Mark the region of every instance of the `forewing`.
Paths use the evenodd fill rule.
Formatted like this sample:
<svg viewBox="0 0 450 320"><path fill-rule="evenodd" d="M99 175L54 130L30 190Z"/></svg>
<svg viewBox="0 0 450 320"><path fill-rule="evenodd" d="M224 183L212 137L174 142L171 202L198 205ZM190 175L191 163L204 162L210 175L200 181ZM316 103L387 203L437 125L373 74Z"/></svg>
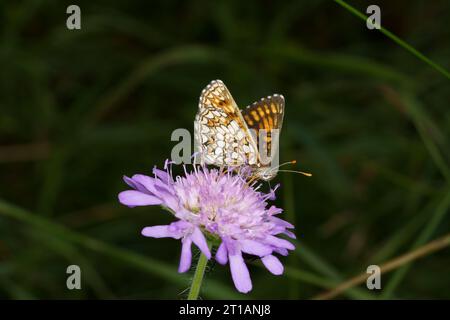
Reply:
<svg viewBox="0 0 450 320"><path fill-rule="evenodd" d="M256 145L240 112L236 104L229 91L221 80L213 80L201 93L199 104L199 109L195 121L196 139L204 162L219 166L223 165L238 166L245 164L255 165L257 161L257 150Z"/></svg>

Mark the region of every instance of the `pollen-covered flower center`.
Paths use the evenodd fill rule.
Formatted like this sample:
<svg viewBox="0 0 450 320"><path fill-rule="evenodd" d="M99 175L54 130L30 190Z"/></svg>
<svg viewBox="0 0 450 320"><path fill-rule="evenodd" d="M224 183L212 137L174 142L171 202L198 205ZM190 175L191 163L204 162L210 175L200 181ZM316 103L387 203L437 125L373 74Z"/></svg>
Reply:
<svg viewBox="0 0 450 320"><path fill-rule="evenodd" d="M276 236L283 234L295 239L295 234L288 230L295 226L275 216L283 210L272 205L268 207L267 200L274 200L276 187L267 193L259 191L260 186L255 182L251 183L252 171L248 168L231 168L209 169L204 166L195 167L189 173L184 165L185 175L173 177L170 163L166 162L165 171L154 168L152 177L139 174L123 178L133 190L122 191L119 195L120 202L130 207L150 205L159 205L171 212L178 220L169 224L147 227L142 230L142 235L155 238L169 237L182 240L182 249L179 272L185 272L189 270L192 258L191 245L195 244L209 260L212 256L207 241L211 241L218 245L214 258L221 264L230 263L233 279L238 290L245 293L251 290L251 281L242 254L249 254L261 257L263 264L273 273L278 275L283 272L283 266L273 253L284 255L294 248L293 244Z"/></svg>
<svg viewBox="0 0 450 320"><path fill-rule="evenodd" d="M253 238L257 237L267 231L267 216L265 212L266 203L261 194L248 185L245 179L218 171L213 169L206 175L202 173L191 174L176 181L174 187L181 206L186 210L186 214L185 219L202 227L209 232L221 236L225 235L235 239L248 237Z"/></svg>

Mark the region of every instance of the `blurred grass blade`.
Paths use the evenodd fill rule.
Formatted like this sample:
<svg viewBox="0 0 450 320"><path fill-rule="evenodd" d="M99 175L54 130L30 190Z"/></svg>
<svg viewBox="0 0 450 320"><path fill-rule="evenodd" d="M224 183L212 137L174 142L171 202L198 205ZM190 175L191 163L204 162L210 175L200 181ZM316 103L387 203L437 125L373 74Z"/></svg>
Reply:
<svg viewBox="0 0 450 320"><path fill-rule="evenodd" d="M422 139L424 144L436 165L447 182L450 186L450 175L449 162L445 159L438 146L433 140L431 133L434 131L441 132L436 126L431 127L421 120L425 117L421 116L424 112L419 103L409 94L405 93L403 96L403 100L408 109L418 131Z"/></svg>
<svg viewBox="0 0 450 320"><path fill-rule="evenodd" d="M321 277L309 272L307 272L296 267L286 266L285 269L285 273L287 277L293 280L302 282L318 286L322 288L333 288L338 282Z"/></svg>
<svg viewBox="0 0 450 320"><path fill-rule="evenodd" d="M294 194L294 190L293 179L292 174L285 174L283 177L284 186L282 190L283 190L283 197L284 211L286 212L286 216L287 220L295 226L296 224L297 216L295 207ZM289 282L289 299L298 299L299 295L300 289L297 282ZM293 269L297 267L298 261L293 254L288 257L288 263ZM285 159L293 159L291 152L287 151L285 155Z"/></svg>
<svg viewBox="0 0 450 320"><path fill-rule="evenodd" d="M204 63L213 60L217 60L221 56L208 47L196 46L186 46L184 47L178 47L164 51L156 55L150 57L139 64L129 75L101 99L95 108L90 120L93 122L97 121L115 108L121 100L127 97L129 93L133 90L144 80L161 69L171 65L186 63Z"/></svg>
<svg viewBox="0 0 450 320"><path fill-rule="evenodd" d="M440 250L444 249L450 245L450 234L448 234L427 244L415 250L413 250L392 260L387 262L380 266L381 273L384 274L401 266L428 255ZM344 282L332 290L314 298L320 300L331 299L335 297L349 289L357 285L361 284L365 282L368 276L367 272L364 272Z"/></svg>
<svg viewBox="0 0 450 320"><path fill-rule="evenodd" d="M444 68L427 57L412 46L407 43L401 39L385 28L380 26L380 31L389 38L402 47L411 53L419 59L430 66L450 80L450 73ZM367 16L355 8L348 4L342 0L333 0L337 3L356 16L360 18L365 21L367 21Z"/></svg>
<svg viewBox="0 0 450 320"><path fill-rule="evenodd" d="M175 267L153 259L114 246L76 232L58 224L6 202L0 199L0 214L20 221L38 229L42 232L51 234L62 241L68 241L97 252L101 253L147 272L165 279L177 285L184 286L188 285L188 276L184 274L178 274L174 271ZM229 288L213 280L209 280L208 286L203 289L205 295L211 298L220 299L237 299L242 297Z"/></svg>
<svg viewBox="0 0 450 320"><path fill-rule="evenodd" d="M305 262L316 271L331 279L332 280L326 279L337 284L337 283L343 281L344 278L339 274L337 270L317 255L304 244L296 240L296 247L295 254L297 255ZM362 290L355 288L348 291L349 296L355 299L370 299L373 297Z"/></svg>
<svg viewBox="0 0 450 320"><path fill-rule="evenodd" d="M432 237L434 233L449 211L450 205L450 189L447 194L438 206L434 214L428 223L423 230L419 235L414 243L410 249L413 250L425 244ZM384 299L389 299L392 295L405 276L409 269L412 263L408 263L398 270L396 272L390 280L383 290L382 297Z"/></svg>
<svg viewBox="0 0 450 320"><path fill-rule="evenodd" d="M92 288L92 289L100 299L111 299L116 298L103 279L99 272L85 256L79 252L79 250L70 242L59 241L51 234L44 233L37 230L32 230L31 234L33 237L33 241L40 242L63 257L69 262L75 260L77 261L83 271L84 276L86 277L88 286Z"/></svg>
<svg viewBox="0 0 450 320"><path fill-rule="evenodd" d="M319 53L299 46L295 43L288 43L290 44L279 45L274 48L265 49L267 59L274 60L280 60L285 63L291 62L303 65L307 68L315 67L324 69L327 73L332 70L336 70L345 72L358 74L396 83L407 86L411 85L411 79L409 79L403 74L388 66L369 59L354 55L330 53Z"/></svg>

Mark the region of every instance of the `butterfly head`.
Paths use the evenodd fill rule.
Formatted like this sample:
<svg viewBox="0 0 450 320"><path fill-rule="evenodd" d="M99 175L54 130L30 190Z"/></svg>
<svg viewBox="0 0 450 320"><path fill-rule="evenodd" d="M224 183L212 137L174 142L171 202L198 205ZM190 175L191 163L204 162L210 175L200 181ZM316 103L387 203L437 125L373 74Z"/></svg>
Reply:
<svg viewBox="0 0 450 320"><path fill-rule="evenodd" d="M262 167L257 167L253 172L252 176L257 179L259 179L265 181L269 181L273 179L277 174L278 171L277 168L273 168L269 166L260 166Z"/></svg>
<svg viewBox="0 0 450 320"><path fill-rule="evenodd" d="M252 177L253 179L257 179L265 181L269 181L273 179L277 174L279 172L289 172L301 174L310 177L312 176L312 174L307 172L291 170L280 170L280 167L285 165L288 164L295 164L297 160L291 160L293 161L286 162L280 165L274 167L270 166L258 166L253 170Z"/></svg>

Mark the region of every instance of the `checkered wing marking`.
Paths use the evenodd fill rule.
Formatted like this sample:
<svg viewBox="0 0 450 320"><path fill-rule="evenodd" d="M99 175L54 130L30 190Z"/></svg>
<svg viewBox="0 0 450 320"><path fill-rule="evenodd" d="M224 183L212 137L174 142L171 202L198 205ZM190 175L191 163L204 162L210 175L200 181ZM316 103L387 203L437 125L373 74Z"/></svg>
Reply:
<svg viewBox="0 0 450 320"><path fill-rule="evenodd" d="M270 157L272 149L273 147L275 152L278 147L278 141L272 140L272 135L271 130L276 129L281 130L283 119L285 101L283 95L275 94L255 102L242 111L243 116L249 129L253 129L256 136L254 139L260 154L264 153ZM268 133L264 136L264 141L259 142L260 130L264 130Z"/></svg>
<svg viewBox="0 0 450 320"><path fill-rule="evenodd" d="M257 161L257 150L256 145L236 104L229 91L221 80L213 80L202 92L199 103L199 109L195 120L196 130L196 138L205 163L219 166L223 165L238 166L245 164L255 165Z"/></svg>

